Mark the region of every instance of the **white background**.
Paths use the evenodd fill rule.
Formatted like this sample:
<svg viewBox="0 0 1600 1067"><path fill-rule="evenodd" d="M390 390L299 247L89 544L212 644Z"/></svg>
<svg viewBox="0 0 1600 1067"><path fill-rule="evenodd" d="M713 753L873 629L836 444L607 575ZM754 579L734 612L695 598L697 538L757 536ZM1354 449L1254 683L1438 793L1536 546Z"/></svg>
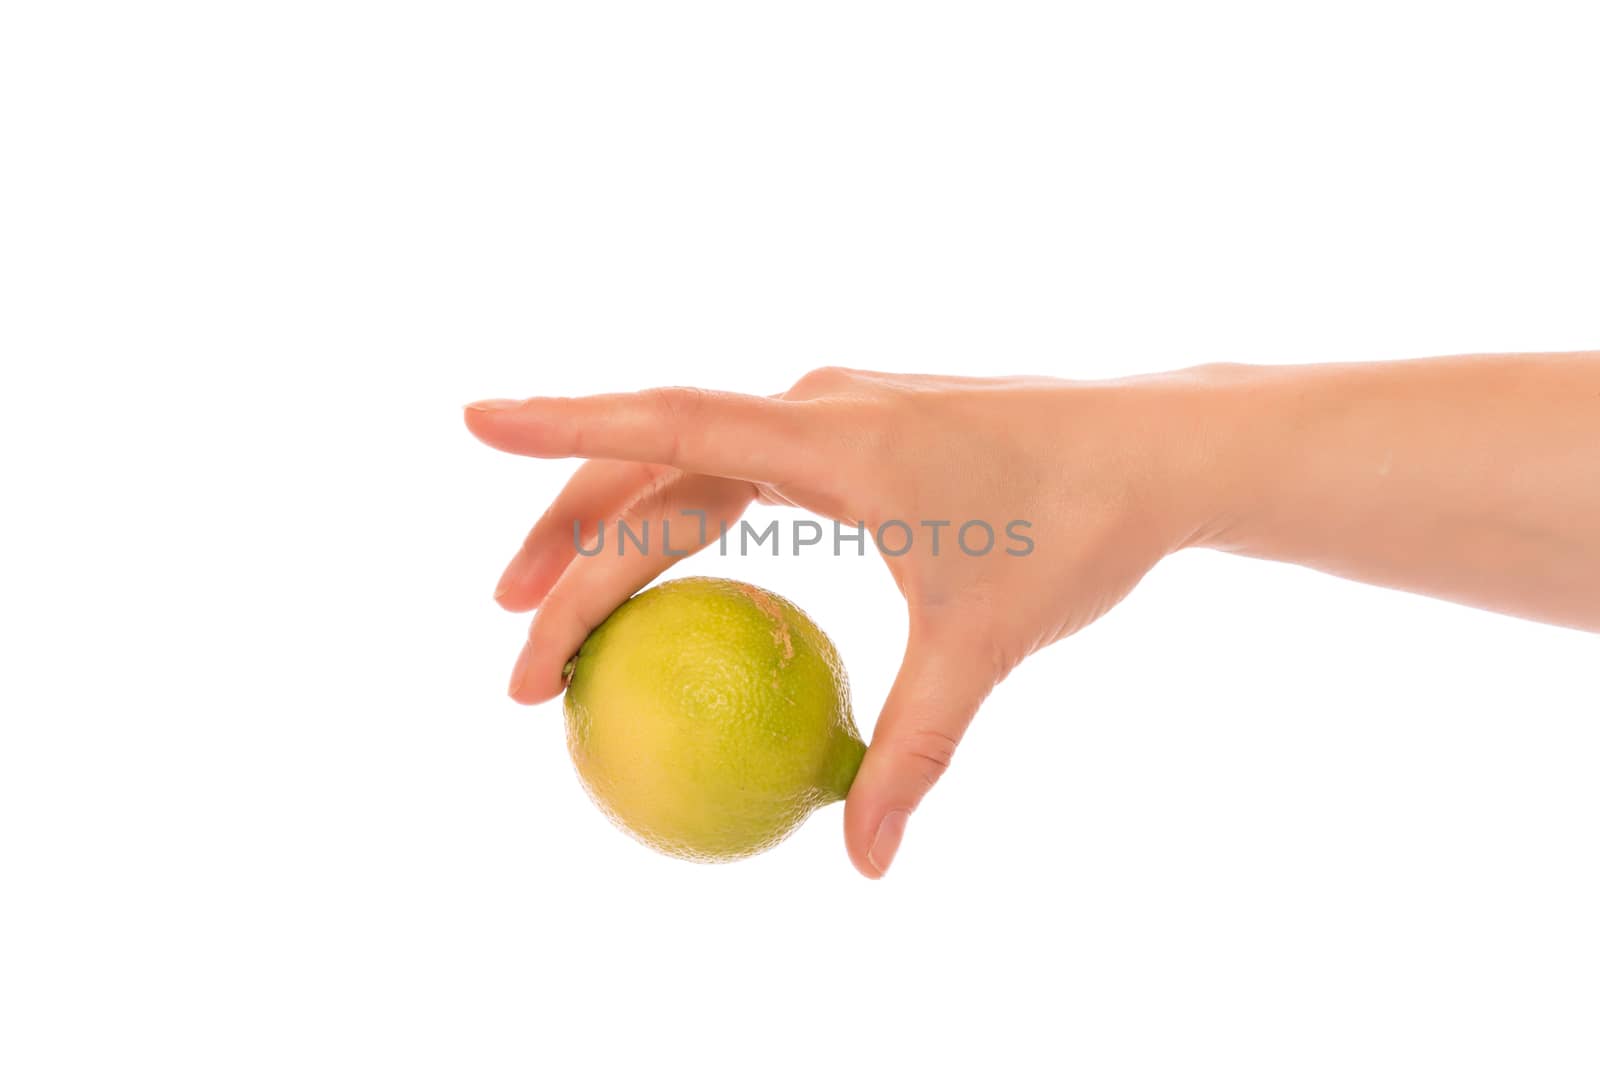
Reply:
<svg viewBox="0 0 1600 1067"><path fill-rule="evenodd" d="M1293 568L1199 553L1169 560L1110 618L1024 665L992 698L880 884L848 865L834 806L773 853L710 868L658 857L617 832L589 805L567 763L558 706L513 706L502 691L525 626L489 600L500 567L571 467L492 454L462 430L459 404L484 396L593 392L677 383L771 392L825 362L896 370L1108 376L1218 360L1285 362L1595 346L1600 299L1600 82L1586 4L874 4L74 3L8 2L0 16L0 424L5 498L0 750L0 1062L92 1064L1066 1061L1085 1064L1588 1063L1600 1060L1600 647L1592 637L1353 585ZM904 620L879 561L698 558L679 570L752 579L798 600L837 640L868 730L898 659Z"/></svg>

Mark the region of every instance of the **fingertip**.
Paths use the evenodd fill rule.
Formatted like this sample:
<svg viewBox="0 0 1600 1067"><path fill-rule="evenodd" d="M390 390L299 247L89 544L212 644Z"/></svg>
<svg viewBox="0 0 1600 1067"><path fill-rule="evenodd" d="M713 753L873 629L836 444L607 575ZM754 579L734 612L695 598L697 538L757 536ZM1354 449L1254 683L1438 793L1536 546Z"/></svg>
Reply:
<svg viewBox="0 0 1600 1067"><path fill-rule="evenodd" d="M511 698L518 703L530 706L544 703L561 690L559 684L553 685L526 668L522 673L514 677L508 691Z"/></svg>
<svg viewBox="0 0 1600 1067"><path fill-rule="evenodd" d="M886 813L874 823L850 825L847 821L847 851L853 864L859 873L870 880L880 880L887 874L899 850L910 813L904 809L895 809Z"/></svg>
<svg viewBox="0 0 1600 1067"><path fill-rule="evenodd" d="M502 608L515 613L530 612L541 607L548 596L552 587L566 569L566 561L545 552L530 553L525 549L508 565L495 591L494 599Z"/></svg>
<svg viewBox="0 0 1600 1067"><path fill-rule="evenodd" d="M533 702L525 698L526 680L533 652L532 640L527 640L522 647L515 662L506 691L511 699L519 703L528 704Z"/></svg>
<svg viewBox="0 0 1600 1067"><path fill-rule="evenodd" d="M847 851L852 864L861 875L869 880L880 880L884 873L873 866L866 860L865 855L847 842Z"/></svg>
<svg viewBox="0 0 1600 1067"><path fill-rule="evenodd" d="M559 682L553 685L536 678L515 678L508 689L508 694L515 702L528 706L532 706L544 703L563 691Z"/></svg>
<svg viewBox="0 0 1600 1067"><path fill-rule="evenodd" d="M555 684L539 684L511 690L511 698L518 703L528 706L534 706L548 702L564 692L564 685L559 682Z"/></svg>
<svg viewBox="0 0 1600 1067"><path fill-rule="evenodd" d="M519 553L508 565L499 580L493 594L493 599L501 608L514 613L526 612L536 606L537 598L531 595L526 582L527 566L523 554Z"/></svg>
<svg viewBox="0 0 1600 1067"><path fill-rule="evenodd" d="M538 457L551 455L546 438L550 430L544 422L531 418L535 411L530 401L502 399L491 399L464 405L463 414L466 427L471 434L489 447L511 454Z"/></svg>
<svg viewBox="0 0 1600 1067"><path fill-rule="evenodd" d="M526 705L541 704L561 694L565 690L566 681L562 672L570 652L555 660L550 650L555 647L548 637L532 634L525 644L514 668L508 691L513 700Z"/></svg>
<svg viewBox="0 0 1600 1067"><path fill-rule="evenodd" d="M495 411L503 410L515 402L502 400L484 400L469 403L463 406L462 412L465 425L474 436L482 437L482 427Z"/></svg>
<svg viewBox="0 0 1600 1067"><path fill-rule="evenodd" d="M874 856L874 848L887 811L893 804L873 784L877 769L873 751L869 748L866 759L846 800L844 818L846 848L851 861L860 874L871 880L881 879L888 869L888 859L880 852ZM903 817L899 829L903 832ZM898 832L894 842L898 846Z"/></svg>
<svg viewBox="0 0 1600 1067"><path fill-rule="evenodd" d="M887 873L899 849L909 817L910 812L901 808L887 812L879 822L865 856L866 865L880 877Z"/></svg>
<svg viewBox="0 0 1600 1067"><path fill-rule="evenodd" d="M497 590L494 596L495 603L504 610L509 612L518 614L533 610L535 604L526 602L527 598L515 590Z"/></svg>

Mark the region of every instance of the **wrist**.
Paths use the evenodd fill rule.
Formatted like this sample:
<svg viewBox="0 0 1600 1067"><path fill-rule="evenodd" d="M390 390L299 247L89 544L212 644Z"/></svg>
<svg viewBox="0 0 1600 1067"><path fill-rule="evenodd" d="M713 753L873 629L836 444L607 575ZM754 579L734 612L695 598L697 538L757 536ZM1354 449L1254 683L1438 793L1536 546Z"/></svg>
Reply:
<svg viewBox="0 0 1600 1067"><path fill-rule="evenodd" d="M1274 418L1275 404L1268 396L1286 368L1219 363L1202 365L1138 380L1150 393L1151 412L1146 422L1152 434L1171 551L1196 547L1238 552L1250 542L1252 528L1262 522L1275 464L1289 446L1288 427Z"/></svg>

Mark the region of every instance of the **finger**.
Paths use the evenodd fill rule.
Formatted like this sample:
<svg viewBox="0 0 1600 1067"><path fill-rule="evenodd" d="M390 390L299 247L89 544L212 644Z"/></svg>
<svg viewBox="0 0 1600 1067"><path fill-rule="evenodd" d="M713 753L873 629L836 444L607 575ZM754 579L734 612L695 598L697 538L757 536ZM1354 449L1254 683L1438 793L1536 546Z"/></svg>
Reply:
<svg viewBox="0 0 1600 1067"><path fill-rule="evenodd" d="M593 531L600 522L612 518L660 478L678 475L672 468L612 460L592 460L580 466L534 526L500 578L493 597L510 611L527 611L536 607L577 553L578 539L584 531Z"/></svg>
<svg viewBox="0 0 1600 1067"><path fill-rule="evenodd" d="M807 417L811 409L803 402L687 388L664 388L635 393L568 398L481 401L467 406L465 416L469 430L490 446L517 454L546 458L580 456L654 463L721 477L764 482L790 479L807 456Z"/></svg>
<svg viewBox="0 0 1600 1067"><path fill-rule="evenodd" d="M562 669L584 640L616 607L679 560L718 540L719 525L737 518L754 498L754 487L750 483L689 474L636 501L609 528L598 555L575 558L549 592L532 623L529 636L514 669L509 691L513 699L526 704L538 704L562 692ZM635 532L648 530L649 551L641 551L631 542L617 540L622 522ZM698 516L682 514L685 508L705 511L705 527L702 532ZM663 551L669 544L673 554Z"/></svg>
<svg viewBox="0 0 1600 1067"><path fill-rule="evenodd" d="M993 657L984 654L985 643L969 630L914 619L903 662L877 723L871 744L847 798L845 817L846 846L856 868L868 878L879 878L887 871L899 847L909 816L947 768L962 735L997 679Z"/></svg>

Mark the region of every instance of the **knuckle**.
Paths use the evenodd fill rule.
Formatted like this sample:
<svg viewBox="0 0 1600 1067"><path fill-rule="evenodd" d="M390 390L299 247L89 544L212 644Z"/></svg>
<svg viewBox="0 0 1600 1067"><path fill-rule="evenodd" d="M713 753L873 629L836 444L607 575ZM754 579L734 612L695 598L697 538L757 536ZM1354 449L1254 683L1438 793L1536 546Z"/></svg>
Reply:
<svg viewBox="0 0 1600 1067"><path fill-rule="evenodd" d="M896 480L883 460L887 456L903 455L911 440L905 423L893 409L876 396L852 395L824 399L814 412L811 429L819 456L826 456L831 468L850 481L866 479L880 489L891 488L883 482Z"/></svg>
<svg viewBox="0 0 1600 1067"><path fill-rule="evenodd" d="M847 368L831 365L813 369L801 376L789 391L790 396L798 399L826 394L839 391L851 382L853 375Z"/></svg>
<svg viewBox="0 0 1600 1067"><path fill-rule="evenodd" d="M869 402L857 406L852 413L854 426L860 438L860 446L864 453L880 455L899 446L905 429L892 400L874 398Z"/></svg>
<svg viewBox="0 0 1600 1067"><path fill-rule="evenodd" d="M995 621L1004 616L1006 602L1003 590L987 582L979 582L956 602L931 611L923 619L924 625L943 634L946 641L962 649L970 668L963 676L961 688L977 707L1026 655L1013 650L1011 643L1003 640Z"/></svg>
<svg viewBox="0 0 1600 1067"><path fill-rule="evenodd" d="M648 390L647 393L662 410L663 414L673 421L693 417L703 407L706 397L706 390L691 386L669 386Z"/></svg>
<svg viewBox="0 0 1600 1067"><path fill-rule="evenodd" d="M661 424L661 462L670 467L678 467L683 459L684 441L690 430L701 418L708 394L701 388L685 386L672 386L648 390L645 395L657 406Z"/></svg>
<svg viewBox="0 0 1600 1067"><path fill-rule="evenodd" d="M615 518L615 523L619 525L626 524L632 527L648 531L653 527L658 527L661 521L671 517L669 503L658 489L650 488L622 509Z"/></svg>
<svg viewBox="0 0 1600 1067"><path fill-rule="evenodd" d="M635 494L624 509L637 514L643 508L652 508L657 513L665 510L674 494L674 490L685 476L682 471L671 467L665 467L654 474L646 485Z"/></svg>
<svg viewBox="0 0 1600 1067"><path fill-rule="evenodd" d="M899 751L917 770L928 788L932 788L950 766L959 740L948 732L936 729L920 729L907 734L898 745Z"/></svg>

